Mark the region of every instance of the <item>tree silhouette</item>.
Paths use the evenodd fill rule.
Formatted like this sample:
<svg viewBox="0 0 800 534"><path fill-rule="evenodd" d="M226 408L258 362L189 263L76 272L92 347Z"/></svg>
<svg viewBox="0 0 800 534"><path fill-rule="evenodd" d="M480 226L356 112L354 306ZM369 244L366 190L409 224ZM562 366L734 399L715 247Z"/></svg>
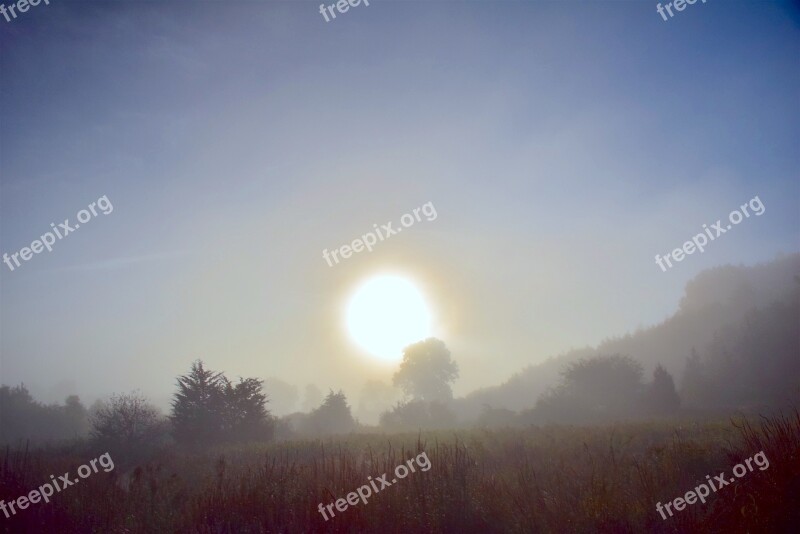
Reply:
<svg viewBox="0 0 800 534"><path fill-rule="evenodd" d="M181 376L177 379L178 390L175 394L172 402L173 412L171 417L174 437L178 442L208 444L217 441L222 434L225 407L223 399L226 380L222 374L205 369L202 361L198 360L193 363L189 374Z"/></svg>
<svg viewBox="0 0 800 534"><path fill-rule="evenodd" d="M565 386L570 394L575 395L588 401L594 406L611 413L625 413L631 411L636 405L643 388L643 372L642 365L634 360L629 356L615 354L581 360L569 365L563 374Z"/></svg>
<svg viewBox="0 0 800 534"><path fill-rule="evenodd" d="M210 371L204 367L202 361L198 360L193 363L189 374L177 378L178 390L174 396L172 417L173 433L176 440L182 443L194 443L204 445L227 441L267 440L272 437L273 423L265 405L267 400L262 391L262 381L254 378L241 379L235 386L221 373Z"/></svg>
<svg viewBox="0 0 800 534"><path fill-rule="evenodd" d="M152 406L138 391L126 394L113 395L109 401L101 402L90 418L92 426L91 437L100 447L114 450L116 455L121 452L137 454L156 445L164 433L164 426L158 409Z"/></svg>
<svg viewBox="0 0 800 534"><path fill-rule="evenodd" d="M224 426L223 430L228 434L228 439L235 441L248 441L267 440L272 437L273 425L266 407L267 397L262 391L262 381L254 378L241 379L235 386L225 379L224 397L225 413L223 421Z"/></svg>
<svg viewBox="0 0 800 534"><path fill-rule="evenodd" d="M681 401L676 391L673 378L660 364L654 369L653 382L648 386L647 399L649 407L654 413L661 414L671 414L677 412L680 406Z"/></svg>
<svg viewBox="0 0 800 534"><path fill-rule="evenodd" d="M413 344L405 348L402 362L398 370L393 377L393 384L402 389L407 396L411 396L414 400L447 402L452 400L452 391L450 383L459 377L459 369L457 363L452 360L450 352L441 340L434 338L429 338L424 341Z"/></svg>
<svg viewBox="0 0 800 534"><path fill-rule="evenodd" d="M307 423L311 432L315 434L329 434L346 433L352 431L356 425L345 395L341 390L335 393L331 390L321 405L310 413Z"/></svg>
<svg viewBox="0 0 800 534"><path fill-rule="evenodd" d="M73 429L75 436L82 436L89 432L90 425L88 411L83 405L77 395L69 395L65 400L65 404L63 410L66 428Z"/></svg>
<svg viewBox="0 0 800 534"><path fill-rule="evenodd" d="M545 422L556 421L580 423L629 417L641 412L641 403L644 386L642 381L643 373L642 365L628 356L616 354L580 360L569 365L562 373L562 384L541 395L531 416L535 420Z"/></svg>
<svg viewBox="0 0 800 534"><path fill-rule="evenodd" d="M29 439L35 442L47 440L72 439L85 436L88 431L88 416L87 411L76 395L70 395L66 400L65 405L45 405L33 399L26 387L22 384L11 387L4 385L0 386L0 444L6 444Z"/></svg>

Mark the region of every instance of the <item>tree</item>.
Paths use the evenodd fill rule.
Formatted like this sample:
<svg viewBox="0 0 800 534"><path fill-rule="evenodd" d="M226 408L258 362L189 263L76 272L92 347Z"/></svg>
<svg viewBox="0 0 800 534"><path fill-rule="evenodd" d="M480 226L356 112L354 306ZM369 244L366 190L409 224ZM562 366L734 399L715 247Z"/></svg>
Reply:
<svg viewBox="0 0 800 534"><path fill-rule="evenodd" d="M38 431L37 424L42 418L43 407L33 399L23 383L17 386L11 387L4 385L0 387L0 443L9 443L15 440L33 438Z"/></svg>
<svg viewBox="0 0 800 534"><path fill-rule="evenodd" d="M139 451L156 445L163 434L164 428L160 412L152 405L137 391L126 394L113 395L108 402L101 402L90 418L92 428L90 433L93 440L103 448L123 449L127 451Z"/></svg>
<svg viewBox="0 0 800 534"><path fill-rule="evenodd" d="M63 410L65 427L68 431L72 431L77 436L85 436L88 432L91 426L87 409L83 405L77 395L70 395L66 398Z"/></svg>
<svg viewBox="0 0 800 534"><path fill-rule="evenodd" d="M622 414L630 412L638 406L638 401L643 389L643 367L629 356L613 354L578 361L570 364L563 373L564 385L568 394L573 395L585 400L602 411L615 414Z"/></svg>
<svg viewBox="0 0 800 534"><path fill-rule="evenodd" d="M648 387L647 399L649 407L654 413L661 414L671 414L677 412L680 406L680 399L676 391L672 376L659 364L654 370L653 381Z"/></svg>
<svg viewBox="0 0 800 534"><path fill-rule="evenodd" d="M429 338L424 341L413 344L404 349L403 360L398 370L393 377L393 384L402 389L405 394L416 400L431 401L452 401L451 383L459 376L459 369L457 363L451 359L450 353L443 342L435 338Z"/></svg>
<svg viewBox="0 0 800 534"><path fill-rule="evenodd" d="M204 368L202 361L198 360L193 363L189 374L181 376L177 379L178 392L174 396L172 403L173 410L172 417L173 433L177 441L185 443L192 443L209 444L219 440L223 434L223 421L225 416L224 389L226 385L226 380L222 374L211 371Z"/></svg>
<svg viewBox="0 0 800 534"><path fill-rule="evenodd" d="M525 424L564 423L580 424L589 423L596 419L598 415L598 408L584 397L575 393L563 383L555 387L549 389L539 397L533 410L521 411L520 420Z"/></svg>
<svg viewBox="0 0 800 534"><path fill-rule="evenodd" d="M84 437L88 431L87 411L76 395L68 396L64 405L44 405L34 399L24 385L14 386L0 386L0 444L12 443L22 440L31 440L37 442L48 440L73 439L77 437Z"/></svg>
<svg viewBox="0 0 800 534"><path fill-rule="evenodd" d="M262 381L254 378L241 379L235 386L225 379L224 399L225 409L224 426L223 430L227 433L228 439L234 441L255 441L272 439L274 425L266 408L267 397L262 391Z"/></svg>
<svg viewBox="0 0 800 534"><path fill-rule="evenodd" d="M575 423L586 423L601 420L611 420L621 417L627 417L641 412L640 408L644 386L642 381L643 373L642 365L628 356L614 354L579 360L569 365L562 373L562 383L539 397L534 413L524 415L523 420L533 420L543 422L557 421Z"/></svg>
<svg viewBox="0 0 800 534"><path fill-rule="evenodd" d="M263 381L253 378L240 378L239 383L234 385L222 374L205 369L202 360L193 363L189 374L179 377L177 381L178 391L174 397L172 419L174 435L177 441L184 443L196 443L204 445L228 441L247 441L272 439L273 431L273 421L266 407L267 397L262 391Z"/></svg>
<svg viewBox="0 0 800 534"><path fill-rule="evenodd" d="M321 405L310 413L307 423L308 429L311 433L318 434L331 434L346 433L351 431L355 428L356 423L353 417L345 395L341 390L335 393L331 390Z"/></svg>

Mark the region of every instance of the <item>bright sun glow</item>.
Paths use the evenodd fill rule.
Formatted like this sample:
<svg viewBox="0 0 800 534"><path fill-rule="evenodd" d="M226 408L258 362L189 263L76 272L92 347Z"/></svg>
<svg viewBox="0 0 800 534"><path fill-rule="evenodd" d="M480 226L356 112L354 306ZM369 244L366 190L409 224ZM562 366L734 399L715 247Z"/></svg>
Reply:
<svg viewBox="0 0 800 534"><path fill-rule="evenodd" d="M422 294L410 281L402 277L385 275L373 278L358 288L348 304L346 315L346 322L349 333L356 343L374 356L386 361L395 362L402 358L402 349L412 343L423 340L431 336L431 314Z"/></svg>

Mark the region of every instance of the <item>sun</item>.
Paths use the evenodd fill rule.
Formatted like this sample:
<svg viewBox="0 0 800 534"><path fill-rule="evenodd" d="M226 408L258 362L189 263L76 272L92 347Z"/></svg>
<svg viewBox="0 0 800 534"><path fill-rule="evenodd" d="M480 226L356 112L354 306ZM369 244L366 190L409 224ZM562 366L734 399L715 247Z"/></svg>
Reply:
<svg viewBox="0 0 800 534"><path fill-rule="evenodd" d="M373 356L386 362L396 362L401 360L403 348L412 343L423 340L431 336L431 312L422 294L411 281L401 276L391 275L383 275L372 278L356 289L347 306L346 315L346 325L352 339L361 347Z"/></svg>

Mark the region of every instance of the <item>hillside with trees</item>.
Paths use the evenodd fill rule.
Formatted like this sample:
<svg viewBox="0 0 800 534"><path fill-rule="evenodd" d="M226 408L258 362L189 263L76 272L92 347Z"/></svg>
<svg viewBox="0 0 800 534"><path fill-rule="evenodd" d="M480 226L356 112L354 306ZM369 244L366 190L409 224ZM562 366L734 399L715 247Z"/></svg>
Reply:
<svg viewBox="0 0 800 534"><path fill-rule="evenodd" d="M603 342L595 348L573 350L522 370L501 385L478 390L456 401L455 406L460 419L477 418L485 407L523 410L532 408L543 394L560 383L562 372L569 366L582 359L615 354L625 355L640 363L645 373L651 373L659 365L672 376L688 407L704 408L743 407L786 403L788 399L797 399L800 378L800 254L792 254L755 266L724 266L703 271L688 283L677 312L660 324Z"/></svg>

